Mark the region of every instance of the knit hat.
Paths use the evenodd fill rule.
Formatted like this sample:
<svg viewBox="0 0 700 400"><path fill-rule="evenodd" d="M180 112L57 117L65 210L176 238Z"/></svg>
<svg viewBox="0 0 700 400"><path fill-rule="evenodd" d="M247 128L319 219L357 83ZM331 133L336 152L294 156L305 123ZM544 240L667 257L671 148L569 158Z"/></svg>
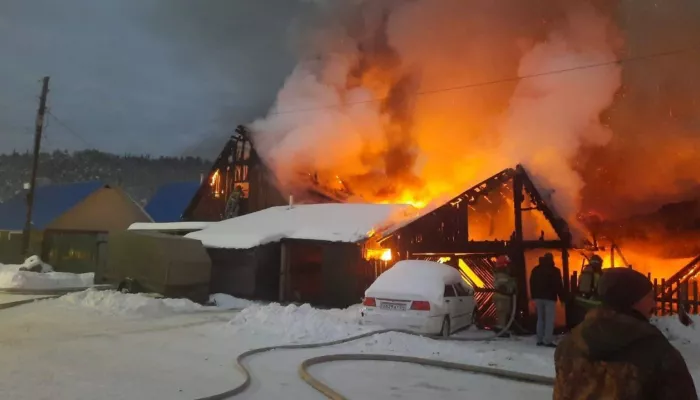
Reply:
<svg viewBox="0 0 700 400"><path fill-rule="evenodd" d="M629 310L636 303L652 291L653 287L651 283L646 276L630 268L611 268L604 271L598 283L598 294L603 304L619 310Z"/></svg>

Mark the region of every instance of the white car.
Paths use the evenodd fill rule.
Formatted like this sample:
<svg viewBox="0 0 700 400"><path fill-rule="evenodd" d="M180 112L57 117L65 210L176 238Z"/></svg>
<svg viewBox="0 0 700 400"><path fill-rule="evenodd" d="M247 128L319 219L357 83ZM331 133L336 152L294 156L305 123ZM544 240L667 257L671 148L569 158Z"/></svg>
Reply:
<svg viewBox="0 0 700 400"><path fill-rule="evenodd" d="M378 325L388 329L404 329L423 334L436 334L447 336L456 331L472 324L475 310L474 290L462 278L458 270L445 264L426 261L405 260L399 262L378 277L374 283L366 290L361 315L363 324Z"/></svg>

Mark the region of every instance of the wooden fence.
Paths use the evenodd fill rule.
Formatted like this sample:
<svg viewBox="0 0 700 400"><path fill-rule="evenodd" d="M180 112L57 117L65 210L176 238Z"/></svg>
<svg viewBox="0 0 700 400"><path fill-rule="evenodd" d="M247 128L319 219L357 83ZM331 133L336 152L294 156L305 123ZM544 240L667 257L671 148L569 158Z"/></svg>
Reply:
<svg viewBox="0 0 700 400"><path fill-rule="evenodd" d="M657 280L659 279L649 277L653 284L655 296L657 300L657 315L661 316L666 315L670 315L678 313L679 307L683 307L688 314L698 314L700 302L699 291L699 285L697 280L687 280L670 285L667 285L665 279Z"/></svg>

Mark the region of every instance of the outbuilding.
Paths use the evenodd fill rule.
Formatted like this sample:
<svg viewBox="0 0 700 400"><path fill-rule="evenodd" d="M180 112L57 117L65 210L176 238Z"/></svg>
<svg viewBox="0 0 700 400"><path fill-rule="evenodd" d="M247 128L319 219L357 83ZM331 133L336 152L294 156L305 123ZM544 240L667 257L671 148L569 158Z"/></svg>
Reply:
<svg viewBox="0 0 700 400"><path fill-rule="evenodd" d="M383 256L376 252L374 241L376 232L391 224L415 217L417 210L410 206L400 205L330 203L274 207L235 218L211 224L208 228L187 235L185 237L200 240L207 249L212 262L211 292L228 294L240 297L284 302L295 301L330 307L345 307L359 302L365 290L379 274L372 260Z"/></svg>

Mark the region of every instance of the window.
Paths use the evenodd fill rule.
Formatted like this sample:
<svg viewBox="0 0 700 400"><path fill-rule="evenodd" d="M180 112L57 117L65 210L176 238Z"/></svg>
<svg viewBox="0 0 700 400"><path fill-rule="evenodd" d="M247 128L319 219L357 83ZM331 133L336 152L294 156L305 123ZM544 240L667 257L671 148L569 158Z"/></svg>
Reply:
<svg viewBox="0 0 700 400"><path fill-rule="evenodd" d="M457 285L460 286L467 294L465 295L469 296L473 296L474 294L474 290L470 285L463 282Z"/></svg>
<svg viewBox="0 0 700 400"><path fill-rule="evenodd" d="M444 297L456 297L456 294L453 286L451 285L445 285L444 290Z"/></svg>
<svg viewBox="0 0 700 400"><path fill-rule="evenodd" d="M454 285L455 291L456 289L457 296L463 297L464 296L468 296L469 294L467 290L463 285L458 283Z"/></svg>

